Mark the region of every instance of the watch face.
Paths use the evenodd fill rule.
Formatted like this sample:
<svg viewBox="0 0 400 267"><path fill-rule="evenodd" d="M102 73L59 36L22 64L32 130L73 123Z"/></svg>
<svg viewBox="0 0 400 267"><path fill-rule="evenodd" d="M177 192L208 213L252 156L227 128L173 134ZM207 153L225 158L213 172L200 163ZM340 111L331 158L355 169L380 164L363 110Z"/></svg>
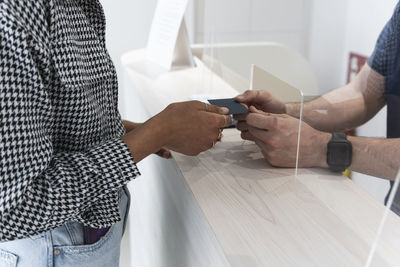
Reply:
<svg viewBox="0 0 400 267"><path fill-rule="evenodd" d="M352 158L352 148L350 144L346 142L333 142L328 144L328 151L329 151L327 160L329 165L340 166L344 166L348 167L350 165Z"/></svg>

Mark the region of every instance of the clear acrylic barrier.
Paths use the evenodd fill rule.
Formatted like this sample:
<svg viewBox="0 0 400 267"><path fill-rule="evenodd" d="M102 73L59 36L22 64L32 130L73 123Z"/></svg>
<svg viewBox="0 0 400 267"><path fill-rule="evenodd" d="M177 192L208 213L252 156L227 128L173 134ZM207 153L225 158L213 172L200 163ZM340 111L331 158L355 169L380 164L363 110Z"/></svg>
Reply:
<svg viewBox="0 0 400 267"><path fill-rule="evenodd" d="M289 154L281 154L288 158L279 163L280 167L295 167L295 178L297 177L298 171L298 162L300 150L301 129L302 122L301 118L302 114L304 98L302 91L281 80L275 76L269 73L254 64L251 71L251 82L250 89L257 91L266 91L279 101L283 103L297 103L299 107L299 118L294 118L285 114L280 114L280 112L275 110L267 105L262 105L264 108L265 116L271 116L276 119L277 127L285 127L284 132L284 137L270 135L269 137L275 139L279 142L279 138L284 142L290 142L287 147L280 147L279 150L291 150ZM271 128L264 130L272 132Z"/></svg>
<svg viewBox="0 0 400 267"><path fill-rule="evenodd" d="M382 179L393 180L399 166L388 160L386 153L396 154L390 144L382 149L380 140L374 138L370 139L348 138L353 144L352 166L343 174L330 171L327 164L327 145L333 132L345 132L355 128L371 117L370 110L359 110L368 100L363 97L361 90L372 90L379 87L381 81L371 74L362 84L363 88L355 88L345 87L317 98L315 92L307 93L309 88L296 86L293 81L285 80L285 68L279 69L282 75L263 67L261 62L255 62L253 67L248 66L247 59L255 55L246 55L249 49L239 50L245 44L229 43L230 38L233 42L242 41L271 41L267 39L257 40L253 37L246 39L233 39L220 29L225 23L218 7L226 6L227 1L219 0L203 0L198 6L203 8L203 16L202 37L197 39L204 46L200 58L205 65L237 91L241 93L248 89L259 91L268 91L272 96L287 104L287 114L275 114L273 106L265 108L263 116L272 116L283 122L280 127L287 127L286 137L268 135L275 140L282 138L292 141L284 148L289 151L284 159L278 157L284 154L276 153L274 157L265 160L266 166L270 160L278 167L270 167L273 174L290 173L294 175L281 175L284 182L265 194L282 202L280 206L292 208L290 214L285 214L287 222L281 222L277 211L276 216L277 232L282 231L282 240L277 241L276 247L266 247L272 255L271 262L283 263L272 258L279 249L295 254L298 261L291 266L400 266L400 217L390 210L396 204L389 204L389 208L368 193L362 183L351 178L352 171L364 172ZM218 89L212 87L212 77L205 75L204 84L211 95ZM266 185L269 181L260 177L260 184ZM249 36L255 34L244 30L243 34ZM273 204L265 203L273 212ZM304 70L300 67L296 66L299 73ZM271 239L278 238L271 232ZM293 66L288 63L288 71ZM269 148L260 146L260 150ZM273 61L281 64L274 57ZM246 62L241 65L240 60ZM297 228L297 232L291 228Z"/></svg>
<svg viewBox="0 0 400 267"><path fill-rule="evenodd" d="M333 139L322 161L315 161L315 165L321 167L320 177L316 179L321 186L329 186L330 190L318 196L322 204L326 206L326 213L321 215L333 215L341 221L332 227L332 233L338 236L346 232L346 238L336 240L349 252L348 258L354 260L354 266L400 266L400 218L394 211L400 214L400 209L395 209L400 202L400 195L385 198L390 201L386 209L383 202L372 195L379 190L372 187L372 181L376 185L383 183L389 185L389 180L394 180L400 167L397 161L398 154L397 143L395 139L377 138L373 136L361 136L362 131L358 134L356 128L369 120L386 103L383 97L384 83L384 78L367 66L366 65L351 83L304 104L303 122L310 130L303 131L302 140L305 144L316 148L320 147L319 151L328 148L327 143L333 138L331 133L340 133L337 143ZM341 167L351 163L350 167L341 175L328 170L328 165ZM311 192L317 190L316 185L306 182L307 186ZM300 165L310 154L306 153L299 157ZM352 148L342 142L345 133Z"/></svg>
<svg viewBox="0 0 400 267"><path fill-rule="evenodd" d="M277 99L283 103L298 103L300 113L298 118L287 116L280 111L276 111L268 108L259 110L263 115L275 117L280 121L291 120L290 124L292 125L290 131L286 132L286 136L290 136L293 147L290 156L285 163L287 167L294 167L294 179L297 175L298 167L298 157L300 150L301 126L302 122L301 118L304 99L304 95L302 91L298 89L257 65L253 64L249 64L247 57L254 57L249 48L244 44L235 43L237 44L221 43L222 38L216 28L221 22L219 16L211 12L204 12L204 26L205 32L203 38L203 49L200 59L211 72L221 78L239 94L249 89L256 91L268 91ZM215 76L204 74L203 82L205 89L205 95L211 97L215 95L217 89L213 87ZM212 10L211 6L223 4L223 0L215 1L204 1L204 10ZM260 49L256 45L253 49Z"/></svg>
<svg viewBox="0 0 400 267"><path fill-rule="evenodd" d="M399 266L400 260L400 231L399 227L400 201L400 193L399 189L400 181L400 171L399 171L395 180L392 184L391 190L387 197L387 204L383 216L380 221L378 230L376 232L374 241L371 248L366 262L365 267L396 266Z"/></svg>

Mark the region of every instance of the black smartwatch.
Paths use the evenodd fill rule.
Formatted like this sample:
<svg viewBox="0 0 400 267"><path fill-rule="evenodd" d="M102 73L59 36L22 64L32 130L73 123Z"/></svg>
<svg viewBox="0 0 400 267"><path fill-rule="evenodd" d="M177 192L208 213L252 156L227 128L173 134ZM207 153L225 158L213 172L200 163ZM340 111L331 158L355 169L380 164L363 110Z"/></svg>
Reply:
<svg viewBox="0 0 400 267"><path fill-rule="evenodd" d="M351 165L352 161L352 145L347 139L346 134L342 133L333 133L332 138L329 142L327 146L327 163L332 171L337 172L343 172Z"/></svg>

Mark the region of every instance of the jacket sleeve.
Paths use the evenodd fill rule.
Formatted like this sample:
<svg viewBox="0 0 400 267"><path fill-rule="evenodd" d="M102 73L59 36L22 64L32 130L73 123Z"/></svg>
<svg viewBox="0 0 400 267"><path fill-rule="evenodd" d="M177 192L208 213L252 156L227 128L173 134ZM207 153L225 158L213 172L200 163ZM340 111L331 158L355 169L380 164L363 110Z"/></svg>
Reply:
<svg viewBox="0 0 400 267"><path fill-rule="evenodd" d="M52 146L52 140L44 121L51 111L51 105L43 75L35 60L36 55L32 51L32 43L22 29L12 24L0 14L0 240L11 240L25 237L49 230L77 217L100 199L104 199L107 194L113 195L129 181L140 174L132 157L124 142L119 138L109 140L97 146L80 153L56 153Z"/></svg>

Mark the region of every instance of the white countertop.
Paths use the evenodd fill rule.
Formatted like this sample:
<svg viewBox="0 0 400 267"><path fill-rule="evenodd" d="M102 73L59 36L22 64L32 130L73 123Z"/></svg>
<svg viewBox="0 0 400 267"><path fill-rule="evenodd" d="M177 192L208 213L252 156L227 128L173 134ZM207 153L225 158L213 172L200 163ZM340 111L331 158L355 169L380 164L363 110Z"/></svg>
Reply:
<svg viewBox="0 0 400 267"><path fill-rule="evenodd" d="M384 207L346 177L318 169L300 169L296 179L293 169L278 169L269 166L256 146L250 142L241 141L238 131L226 130L223 142L218 144L215 148L196 157L188 157L174 153L176 161L205 216L227 256L230 263L234 266L364 266L376 233ZM400 219L392 212L388 225L392 231L385 231L382 244L373 266L400 266Z"/></svg>

